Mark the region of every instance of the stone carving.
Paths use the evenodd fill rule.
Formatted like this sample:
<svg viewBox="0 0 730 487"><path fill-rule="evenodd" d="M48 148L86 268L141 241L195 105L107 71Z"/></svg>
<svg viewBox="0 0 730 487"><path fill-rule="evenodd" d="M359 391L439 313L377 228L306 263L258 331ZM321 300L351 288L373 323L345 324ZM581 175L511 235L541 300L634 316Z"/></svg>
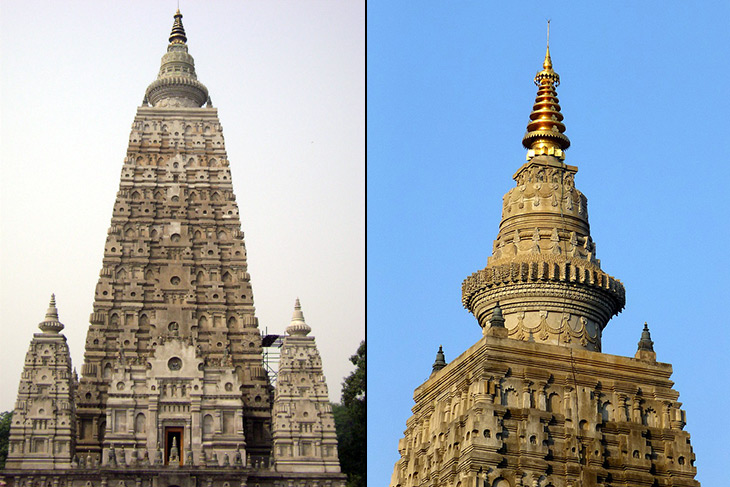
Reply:
<svg viewBox="0 0 730 487"><path fill-rule="evenodd" d="M672 367L657 362L648 327L643 331L635 358L601 354L601 331L626 302L623 284L602 271L589 230L585 197L573 185L577 168L563 163L569 144L555 90L560 78L553 70L548 51L542 70L535 77L538 93L523 142L529 160L515 173L516 186L504 196L500 229L486 267L468 277L462 285L462 305L473 313L484 332L477 342L450 363L439 365L439 370L415 390L413 415L408 419L390 487L443 486L526 487L630 485L634 486L671 485L697 487L692 451L670 375Z"/></svg>
<svg viewBox="0 0 730 487"><path fill-rule="evenodd" d="M70 468L77 464L72 446L76 435L75 404L73 400L77 386L76 379L72 371L70 353L64 335L60 333L65 327L59 320L54 294L52 295L44 320L37 324L42 333L35 334L28 349L18 391L18 396L9 433L6 469Z"/></svg>
<svg viewBox="0 0 730 487"><path fill-rule="evenodd" d="M20 386L11 434L8 461L10 487L63 487L75 485L126 487L134 479L135 487L157 485L164 463L179 467L184 456L186 467L169 473L183 487L205 482L210 486L229 485L230 475L219 468L219 454L225 467L242 467L252 453L262 471L272 464L272 388L262 363L262 339L256 319L245 244L220 122L204 85L198 81L178 11L157 79L150 84L133 122L108 233L86 341L85 361L79 378L72 372L70 356L53 301L30 346ZM283 463L283 474L270 475L250 467L238 477L235 482L268 485L272 482L306 481L308 485L344 486L344 476L339 473L336 439L319 357L312 337L300 337L298 349L307 351L306 363L297 369L297 383L282 386L281 405L298 404L306 415L302 431L286 430L286 441L301 441L315 461ZM34 473L52 471L54 475L32 480ZM192 473L195 454L201 460Z"/></svg>
<svg viewBox="0 0 730 487"><path fill-rule="evenodd" d="M340 471L337 459L337 447L334 421L329 404L327 388L322 371L321 360L313 337L309 336L311 328L306 324L299 300L297 299L291 322L287 328L281 352L273 422L273 449L276 460L276 469L280 472L291 472L306 466L307 471L330 472ZM298 424L300 428L291 428L291 424Z"/></svg>
<svg viewBox="0 0 730 487"><path fill-rule="evenodd" d="M108 454L107 465L113 467L117 466L115 449L114 444L112 444L108 451Z"/></svg>
<svg viewBox="0 0 730 487"><path fill-rule="evenodd" d="M170 451L170 455L168 460L168 464L172 466L175 465L179 465L180 460L179 455L179 450L177 446L177 438L173 437L171 446Z"/></svg>

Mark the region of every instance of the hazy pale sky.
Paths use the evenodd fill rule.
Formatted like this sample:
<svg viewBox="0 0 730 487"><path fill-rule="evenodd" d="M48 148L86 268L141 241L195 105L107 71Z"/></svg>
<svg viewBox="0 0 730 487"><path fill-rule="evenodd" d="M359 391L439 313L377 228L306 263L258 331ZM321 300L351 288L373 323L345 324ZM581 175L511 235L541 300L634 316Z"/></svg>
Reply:
<svg viewBox="0 0 730 487"><path fill-rule="evenodd" d="M551 18L551 55L562 84L557 89L570 141L566 162L579 168L574 184L587 196L591 231L603 269L625 283L627 308L609 323L604 333L603 352L633 357L645 320L650 326L658 361L673 363L675 388L679 391L697 459L697 479L707 486L727 484L730 423L721 416L730 410L728 389L730 332L726 310L730 297L728 245L730 228L726 186L730 180L727 131L730 28L730 3L723 1L691 2L669 1L553 2L420 1L416 2L368 1L367 22L367 178L368 448L368 479L371 485L388 485L413 401L413 390L427 379L440 344L450 362L482 337L476 319L461 306L461 281L485 266L498 230L503 195L516 184L511 177L526 160L521 142L537 90L532 80L544 60L546 19Z"/></svg>
<svg viewBox="0 0 730 487"><path fill-rule="evenodd" d="M261 330L282 334L289 322L297 296L319 346L332 400L339 401L342 379L353 369L348 359L364 337L364 211L364 136L365 132L364 5L356 1L182 1L179 5L199 80L208 87L214 105L219 111L247 248L249 268ZM132 121L147 86L156 78L177 7L177 1L1 1L0 8L0 330L3 351L0 380L0 410L12 410L27 346L43 316L54 291L75 367L80 371L89 317Z"/></svg>

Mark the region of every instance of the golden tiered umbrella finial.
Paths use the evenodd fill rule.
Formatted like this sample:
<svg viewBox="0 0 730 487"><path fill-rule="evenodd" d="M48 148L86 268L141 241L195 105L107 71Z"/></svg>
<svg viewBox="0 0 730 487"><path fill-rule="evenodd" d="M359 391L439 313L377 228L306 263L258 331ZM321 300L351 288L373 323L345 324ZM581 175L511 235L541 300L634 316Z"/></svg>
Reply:
<svg viewBox="0 0 730 487"><path fill-rule="evenodd" d="M538 87L538 91L533 109L530 115L530 121L527 126L527 131L522 141L524 147L528 149L527 159L540 155L552 155L563 161L565 157L564 150L570 146L570 140L564 135L565 126L562 122L563 118L555 89L560 83L559 75L553 70L549 47L549 28L550 22L548 19L548 29L547 48L542 70L535 75L534 82Z"/></svg>
<svg viewBox="0 0 730 487"><path fill-rule="evenodd" d="M174 21L171 33L169 39L169 43L180 43L185 44L187 40L184 28L182 22L182 16L178 6L178 8L174 16Z"/></svg>

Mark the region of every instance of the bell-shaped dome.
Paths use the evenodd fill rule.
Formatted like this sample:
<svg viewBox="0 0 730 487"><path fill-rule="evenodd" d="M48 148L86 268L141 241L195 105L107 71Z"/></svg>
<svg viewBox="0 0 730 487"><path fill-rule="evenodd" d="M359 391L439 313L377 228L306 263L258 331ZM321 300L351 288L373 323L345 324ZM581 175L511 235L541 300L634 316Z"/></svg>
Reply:
<svg viewBox="0 0 730 487"><path fill-rule="evenodd" d="M201 83L197 79L193 57L188 53L188 48L186 44L187 39L182 22L182 15L178 9L174 17L174 21L169 40L167 51L162 57L160 70L157 79L148 86L145 95L145 101L155 107L202 107L209 99L207 88Z"/></svg>

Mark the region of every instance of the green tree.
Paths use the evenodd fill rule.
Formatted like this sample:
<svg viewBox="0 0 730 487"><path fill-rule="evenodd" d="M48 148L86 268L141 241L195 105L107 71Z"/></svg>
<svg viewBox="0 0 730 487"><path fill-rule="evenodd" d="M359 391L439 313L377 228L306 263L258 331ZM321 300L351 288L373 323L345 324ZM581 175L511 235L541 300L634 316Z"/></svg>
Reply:
<svg viewBox="0 0 730 487"><path fill-rule="evenodd" d="M333 404L333 412L337 433L339 458L342 471L348 478L347 483L348 487L366 487L366 342L362 341L355 355L349 359L357 368L343 381L342 404Z"/></svg>
<svg viewBox="0 0 730 487"><path fill-rule="evenodd" d="M12 412L2 412L0 415L0 469L4 468L6 459L8 454L9 438L10 428L12 417Z"/></svg>

